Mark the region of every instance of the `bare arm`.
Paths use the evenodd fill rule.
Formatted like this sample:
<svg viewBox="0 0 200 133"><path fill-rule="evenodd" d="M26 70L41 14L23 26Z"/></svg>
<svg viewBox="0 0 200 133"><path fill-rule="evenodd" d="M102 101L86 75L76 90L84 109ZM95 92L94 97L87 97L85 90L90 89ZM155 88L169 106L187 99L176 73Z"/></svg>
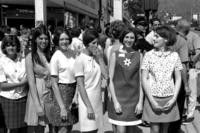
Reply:
<svg viewBox="0 0 200 133"><path fill-rule="evenodd" d="M76 78L78 86L78 89L80 93L82 99L87 109L88 114L88 118L91 119L95 119L94 110L93 109L90 101L86 91L85 89L84 82L84 76L80 76L76 77Z"/></svg>
<svg viewBox="0 0 200 133"><path fill-rule="evenodd" d="M40 103L38 93L37 91L35 78L33 70L33 64L31 54L29 54L26 58L26 70L28 82L31 95L35 104L36 110L37 108L38 113L42 113L43 111L43 110Z"/></svg>
<svg viewBox="0 0 200 133"><path fill-rule="evenodd" d="M176 101L178 94L180 90L181 84L181 72L182 71L179 70L175 71L175 87L173 99Z"/></svg>
<svg viewBox="0 0 200 133"><path fill-rule="evenodd" d="M53 91L56 99L60 108L61 109L65 109L64 102L63 102L61 94L59 90L58 83L58 77L54 75L52 77L51 75L52 87Z"/></svg>
<svg viewBox="0 0 200 133"><path fill-rule="evenodd" d="M25 80L19 83L10 83L4 82L0 83L0 86L1 90L6 91L8 91L16 89L18 87L20 87L26 84L27 82L27 80Z"/></svg>

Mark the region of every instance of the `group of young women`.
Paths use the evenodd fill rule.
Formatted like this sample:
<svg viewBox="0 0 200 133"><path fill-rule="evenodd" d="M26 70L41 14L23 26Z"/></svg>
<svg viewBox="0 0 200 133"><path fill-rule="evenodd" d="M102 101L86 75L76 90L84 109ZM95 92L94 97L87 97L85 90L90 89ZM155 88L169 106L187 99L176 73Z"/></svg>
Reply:
<svg viewBox="0 0 200 133"><path fill-rule="evenodd" d="M24 58L19 55L20 48L20 44L16 36L10 35L5 35L2 44L2 50L5 56L1 57L0 62L0 117L1 119L0 124L2 128L7 128L10 133L21 133L23 129L30 133L44 133L45 125L48 124L51 132L65 133L72 131L73 124L77 123L75 114L71 112L71 108L78 95L79 118L80 128L81 132L85 132L96 133L103 120L103 113L101 85L102 78L108 81L108 116L109 121L113 126L114 133L119 133L134 132L133 126L140 124L143 120L150 121L151 133L167 133L168 123L174 121L180 118L176 102L177 95L180 88L182 66L178 54L169 50L169 46L173 45L176 40L176 35L170 27L164 26L157 28L154 37L154 49L148 52L144 56L140 53L135 45L137 38L135 30L120 21L113 21L110 26L110 34L112 38L104 51L98 44L98 32L94 29L88 29L83 33L82 40L85 48L77 55L74 51L69 48L72 39L70 33L64 29L57 30L53 39L53 41L57 48L52 57L50 51L50 37L48 31L45 26L36 27L32 36L32 51ZM107 59L107 63L105 63L104 54ZM24 128L27 123L28 129Z"/></svg>

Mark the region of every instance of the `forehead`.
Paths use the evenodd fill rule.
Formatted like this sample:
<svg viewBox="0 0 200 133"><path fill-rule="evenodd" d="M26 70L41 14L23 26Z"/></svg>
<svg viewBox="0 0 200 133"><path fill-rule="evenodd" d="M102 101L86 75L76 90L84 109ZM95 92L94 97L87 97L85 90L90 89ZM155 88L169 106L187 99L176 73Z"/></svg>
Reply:
<svg viewBox="0 0 200 133"><path fill-rule="evenodd" d="M66 33L62 33L60 36L60 38L68 38L69 37Z"/></svg>
<svg viewBox="0 0 200 133"><path fill-rule="evenodd" d="M135 36L133 32L129 32L124 36Z"/></svg>
<svg viewBox="0 0 200 133"><path fill-rule="evenodd" d="M160 22L158 21L153 21L153 24L160 24Z"/></svg>

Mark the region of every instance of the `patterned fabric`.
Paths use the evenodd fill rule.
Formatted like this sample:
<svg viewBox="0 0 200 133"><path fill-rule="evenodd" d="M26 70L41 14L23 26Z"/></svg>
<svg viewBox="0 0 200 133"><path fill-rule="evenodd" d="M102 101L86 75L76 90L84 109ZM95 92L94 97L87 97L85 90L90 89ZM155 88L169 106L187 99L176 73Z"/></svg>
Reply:
<svg viewBox="0 0 200 133"><path fill-rule="evenodd" d="M60 106L59 106L55 97L51 90L50 89L47 97L46 95L45 102L45 111L48 119L50 123L54 126L66 126L75 124L77 121L76 116L75 116L70 112L69 107L71 106L73 98L75 93L76 87L76 83L72 83L74 84L59 84L59 90L63 101L65 105L65 107L68 112L68 120L65 122L63 122L60 116Z"/></svg>
<svg viewBox="0 0 200 133"><path fill-rule="evenodd" d="M166 51L168 52L163 52L152 50L148 52L144 56L141 69L147 70L150 72L150 76L149 80L150 80L151 91L153 96L161 97L165 97L170 96L174 94L174 82L172 76L173 72L175 71L182 70L182 65L179 56L176 52Z"/></svg>
<svg viewBox="0 0 200 133"><path fill-rule="evenodd" d="M17 128L25 127L26 125L24 121L25 113L26 101L27 97L24 97L20 99L14 100L5 98L1 96L0 97L0 111L1 109L0 118L0 123L1 127L12 129Z"/></svg>

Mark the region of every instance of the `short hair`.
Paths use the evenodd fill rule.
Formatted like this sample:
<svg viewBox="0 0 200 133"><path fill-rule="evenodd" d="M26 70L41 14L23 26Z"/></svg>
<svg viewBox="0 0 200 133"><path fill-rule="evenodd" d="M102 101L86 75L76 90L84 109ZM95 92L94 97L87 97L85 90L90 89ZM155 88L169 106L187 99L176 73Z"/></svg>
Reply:
<svg viewBox="0 0 200 133"><path fill-rule="evenodd" d="M177 24L176 28L178 31L182 31L186 36L189 32L190 30L190 23L185 19L180 19Z"/></svg>
<svg viewBox="0 0 200 133"><path fill-rule="evenodd" d="M3 38L1 47L2 51L5 55L7 55L6 48L8 45L15 45L17 48L17 53L19 53L21 49L20 41L19 40L16 35L7 34L7 36L6 34L4 38Z"/></svg>
<svg viewBox="0 0 200 133"><path fill-rule="evenodd" d="M79 36L81 33L81 28L79 27L73 27L71 31L71 36L74 37L79 37Z"/></svg>
<svg viewBox="0 0 200 133"><path fill-rule="evenodd" d="M73 42L72 41L72 38L69 32L69 31L62 27L57 27L55 30L54 35L53 42L55 46L59 46L59 40L62 33L66 33L64 34L68 35L69 39L69 43Z"/></svg>
<svg viewBox="0 0 200 133"><path fill-rule="evenodd" d="M166 46L171 46L175 44L176 40L176 33L174 29L167 25L162 25L164 26L159 26L161 27L156 28L155 32L161 36L162 37L168 40L166 44Z"/></svg>
<svg viewBox="0 0 200 133"><path fill-rule="evenodd" d="M160 20L161 19L156 18L152 18L150 21L151 25L152 24L156 21L159 21L157 22L161 23Z"/></svg>
<svg viewBox="0 0 200 133"><path fill-rule="evenodd" d="M98 32L94 29L88 29L84 32L83 37L83 45L84 43L85 47L88 47L89 43L93 41L95 39L99 37Z"/></svg>
<svg viewBox="0 0 200 133"><path fill-rule="evenodd" d="M134 34L135 38L134 44L135 42L136 44L137 39L136 30L133 28L129 26L127 28L126 26L122 32L121 37L120 35L119 41L123 44L124 44L123 41L124 39L127 34L132 32ZM131 47L134 49L136 49L135 44Z"/></svg>
<svg viewBox="0 0 200 133"><path fill-rule="evenodd" d="M122 31L126 25L120 20L116 20L112 22L111 21L110 27L109 31L110 29L110 33L114 39L119 39L122 33Z"/></svg>

